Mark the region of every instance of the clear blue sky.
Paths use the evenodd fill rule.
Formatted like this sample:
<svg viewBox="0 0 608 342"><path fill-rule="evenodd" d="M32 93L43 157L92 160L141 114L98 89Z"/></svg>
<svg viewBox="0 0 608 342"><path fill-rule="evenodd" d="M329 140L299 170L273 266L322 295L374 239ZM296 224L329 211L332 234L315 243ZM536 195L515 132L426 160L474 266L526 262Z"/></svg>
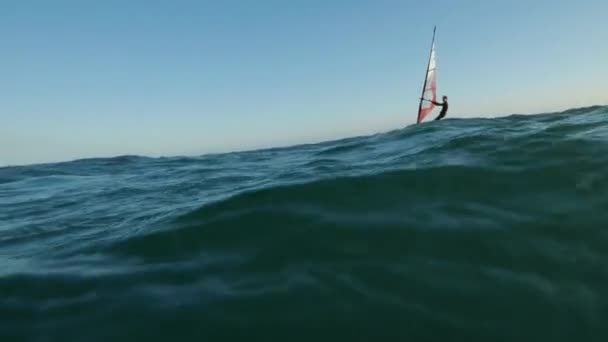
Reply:
<svg viewBox="0 0 608 342"><path fill-rule="evenodd" d="M494 116L515 113L534 113L608 102L608 1L468 1L294 0L156 1L152 0L56 1L1 0L0 11L0 165L55 161L126 154L151 155L187 155L301 143L385 131L414 123L426 64L433 25L437 24L438 93L450 95L450 114L454 117Z"/></svg>

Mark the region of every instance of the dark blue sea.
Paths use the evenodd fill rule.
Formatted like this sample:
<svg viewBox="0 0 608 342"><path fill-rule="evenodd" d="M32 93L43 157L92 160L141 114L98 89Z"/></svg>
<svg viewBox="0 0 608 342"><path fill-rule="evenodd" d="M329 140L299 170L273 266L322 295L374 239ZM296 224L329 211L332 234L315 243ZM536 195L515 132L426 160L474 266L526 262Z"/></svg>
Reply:
<svg viewBox="0 0 608 342"><path fill-rule="evenodd" d="M153 158L130 156L0 168L0 341L459 341L608 341L608 107L596 106L552 113L479 119L449 118L379 134L301 146L201 156Z"/></svg>

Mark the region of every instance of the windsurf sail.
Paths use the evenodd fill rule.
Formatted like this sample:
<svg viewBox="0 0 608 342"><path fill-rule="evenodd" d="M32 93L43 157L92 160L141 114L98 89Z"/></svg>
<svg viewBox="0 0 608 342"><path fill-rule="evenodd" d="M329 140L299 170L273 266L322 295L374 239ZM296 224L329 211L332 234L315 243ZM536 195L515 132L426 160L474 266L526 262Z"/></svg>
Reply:
<svg viewBox="0 0 608 342"><path fill-rule="evenodd" d="M422 92L422 96L420 101L418 114L417 119L417 124L421 123L424 119L436 106L430 101L437 101L436 90L436 72L435 49L434 40L435 42L435 37L436 27L434 27L430 54L428 63Z"/></svg>

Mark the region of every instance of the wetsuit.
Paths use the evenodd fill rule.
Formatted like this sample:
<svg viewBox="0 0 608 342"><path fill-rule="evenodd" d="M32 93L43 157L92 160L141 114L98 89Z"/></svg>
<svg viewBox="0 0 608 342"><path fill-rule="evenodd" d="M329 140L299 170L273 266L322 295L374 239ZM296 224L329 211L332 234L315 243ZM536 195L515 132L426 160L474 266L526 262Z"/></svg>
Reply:
<svg viewBox="0 0 608 342"><path fill-rule="evenodd" d="M434 105L441 106L442 108L441 112L435 120L439 120L443 118L447 113L448 107L448 103L446 100L444 103L440 103L432 101L431 101Z"/></svg>

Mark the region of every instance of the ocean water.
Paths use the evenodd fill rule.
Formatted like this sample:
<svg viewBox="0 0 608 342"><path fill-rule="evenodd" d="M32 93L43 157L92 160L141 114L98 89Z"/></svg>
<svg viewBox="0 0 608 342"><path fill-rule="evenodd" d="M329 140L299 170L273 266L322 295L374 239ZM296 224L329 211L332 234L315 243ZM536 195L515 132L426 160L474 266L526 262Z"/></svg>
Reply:
<svg viewBox="0 0 608 342"><path fill-rule="evenodd" d="M608 341L608 107L598 106L538 115L516 115L492 119L448 119L380 134L311 145L195 157L151 158L132 156L17 167L0 168L0 342L17 341L443 341Z"/></svg>

